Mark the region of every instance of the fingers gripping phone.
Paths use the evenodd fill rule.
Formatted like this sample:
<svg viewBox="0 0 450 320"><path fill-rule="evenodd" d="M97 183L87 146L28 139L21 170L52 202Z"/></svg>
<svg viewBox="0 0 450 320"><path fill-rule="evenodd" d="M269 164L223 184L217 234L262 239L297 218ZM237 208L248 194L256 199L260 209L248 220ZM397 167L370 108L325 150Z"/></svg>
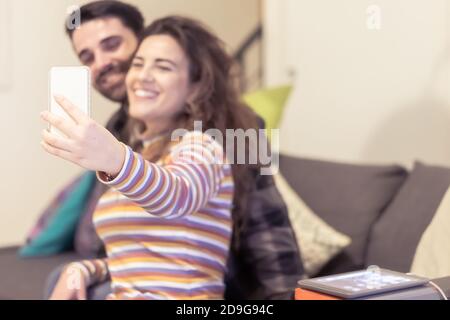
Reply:
<svg viewBox="0 0 450 320"><path fill-rule="evenodd" d="M90 118L90 102L91 98L90 94L90 72L89 68L82 66L69 66L67 67L52 67L49 73L49 111L54 114L63 118L70 119L70 117L58 104L54 99L54 95L60 95L66 98L71 102ZM60 135L64 135L60 131L49 125L49 131Z"/></svg>

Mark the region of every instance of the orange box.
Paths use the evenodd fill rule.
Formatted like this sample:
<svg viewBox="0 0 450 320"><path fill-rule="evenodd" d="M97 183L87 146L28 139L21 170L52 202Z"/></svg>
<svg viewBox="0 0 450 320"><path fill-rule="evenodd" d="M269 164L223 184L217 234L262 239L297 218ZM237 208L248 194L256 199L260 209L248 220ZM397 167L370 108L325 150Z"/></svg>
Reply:
<svg viewBox="0 0 450 320"><path fill-rule="evenodd" d="M304 289L298 288L295 291L295 300L342 300L342 299L332 296Z"/></svg>

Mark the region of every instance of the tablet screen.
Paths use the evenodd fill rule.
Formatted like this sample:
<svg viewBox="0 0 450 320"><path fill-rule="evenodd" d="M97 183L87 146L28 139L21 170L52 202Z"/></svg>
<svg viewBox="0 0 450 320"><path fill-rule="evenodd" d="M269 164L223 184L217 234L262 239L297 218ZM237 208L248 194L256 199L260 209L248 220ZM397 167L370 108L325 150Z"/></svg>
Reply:
<svg viewBox="0 0 450 320"><path fill-rule="evenodd" d="M302 288L325 293L344 298L356 298L386 292L413 287L423 285L427 283L428 279L396 272L384 269L373 269L364 271L352 272L333 276L329 276L313 279L303 280L299 282L299 286Z"/></svg>

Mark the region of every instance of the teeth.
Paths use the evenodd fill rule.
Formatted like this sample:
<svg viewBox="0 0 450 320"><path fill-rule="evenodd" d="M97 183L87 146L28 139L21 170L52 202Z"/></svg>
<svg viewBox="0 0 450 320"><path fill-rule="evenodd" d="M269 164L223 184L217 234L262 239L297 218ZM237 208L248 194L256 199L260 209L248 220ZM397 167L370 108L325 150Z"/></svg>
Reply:
<svg viewBox="0 0 450 320"><path fill-rule="evenodd" d="M158 93L150 91L143 90L139 89L140 90L135 90L135 94L137 97L146 98L154 98L158 96Z"/></svg>

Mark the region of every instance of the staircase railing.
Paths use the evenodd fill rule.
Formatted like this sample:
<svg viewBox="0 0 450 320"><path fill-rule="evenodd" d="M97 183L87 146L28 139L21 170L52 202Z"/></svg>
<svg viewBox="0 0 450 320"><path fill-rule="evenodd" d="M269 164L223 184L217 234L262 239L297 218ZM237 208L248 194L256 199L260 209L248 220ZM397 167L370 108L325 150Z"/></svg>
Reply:
<svg viewBox="0 0 450 320"><path fill-rule="evenodd" d="M263 52L261 43L263 39L263 29L262 25L259 25L242 43L235 52L233 56L239 68L239 86L242 92L246 92L251 86L253 88L262 86L263 72ZM258 56L257 69L255 73L251 74L247 64L246 58L252 48L260 43L260 46L258 52Z"/></svg>

